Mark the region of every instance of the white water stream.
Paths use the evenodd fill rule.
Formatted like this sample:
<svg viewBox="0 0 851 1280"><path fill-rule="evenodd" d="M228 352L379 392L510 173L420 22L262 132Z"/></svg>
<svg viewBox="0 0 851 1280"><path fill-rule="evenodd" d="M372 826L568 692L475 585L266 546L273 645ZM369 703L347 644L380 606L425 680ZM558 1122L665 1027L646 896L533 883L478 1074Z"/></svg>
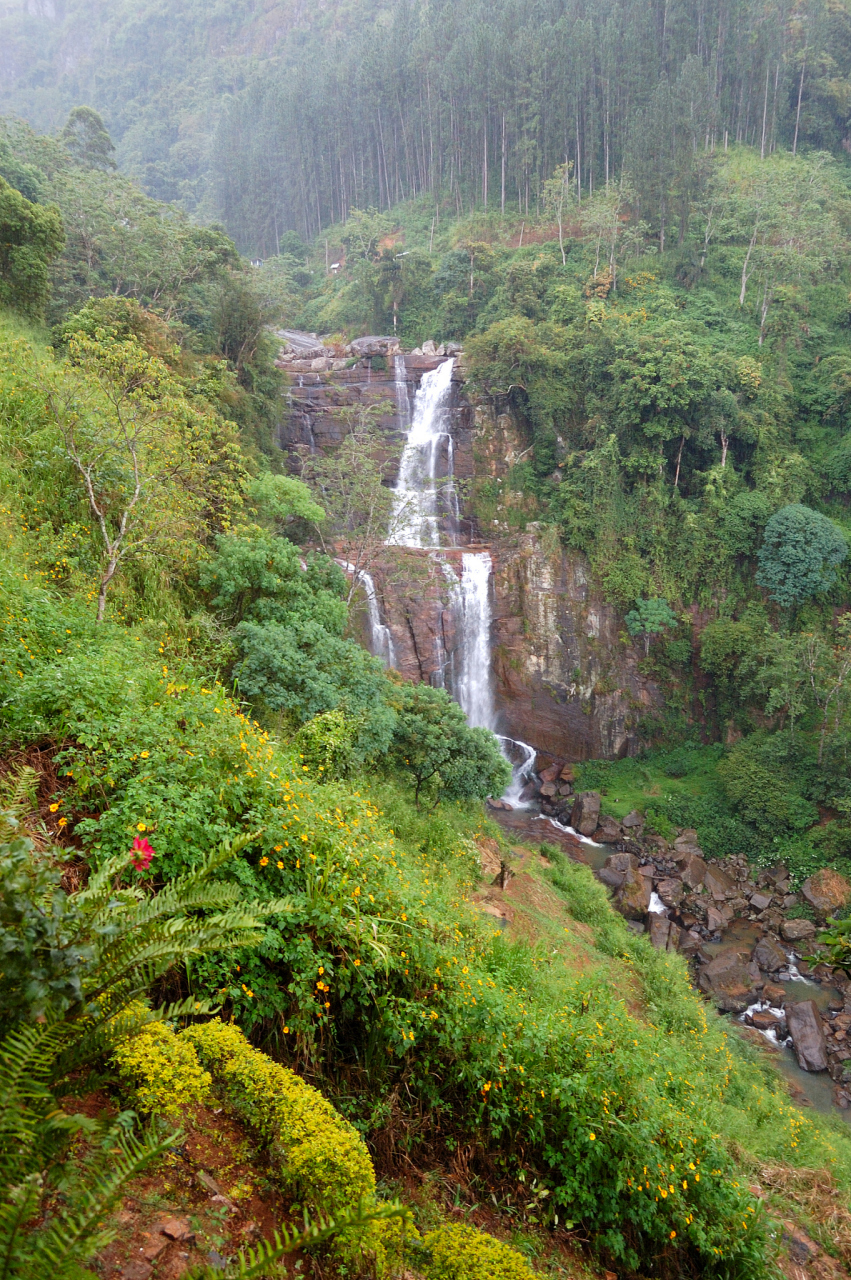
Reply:
<svg viewBox="0 0 851 1280"><path fill-rule="evenodd" d="M401 459L388 538L388 545L417 548L439 548L441 544L441 503L444 493L452 494L451 475L451 438L449 432L449 406L454 360L448 359L423 376L415 397L413 415ZM404 387L404 402L400 385L400 369L396 366L396 404L407 412L407 383ZM447 481L438 485L438 469L442 453L448 455Z"/></svg>

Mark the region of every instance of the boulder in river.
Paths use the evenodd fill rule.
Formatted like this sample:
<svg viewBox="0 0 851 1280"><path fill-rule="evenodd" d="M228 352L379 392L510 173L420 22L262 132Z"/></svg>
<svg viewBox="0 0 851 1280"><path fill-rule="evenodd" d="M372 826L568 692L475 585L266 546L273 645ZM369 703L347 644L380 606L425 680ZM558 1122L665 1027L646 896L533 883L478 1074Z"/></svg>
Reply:
<svg viewBox="0 0 851 1280"><path fill-rule="evenodd" d="M581 834L591 837L598 825L601 802L599 793L589 791L577 794L573 805L570 825Z"/></svg>
<svg viewBox="0 0 851 1280"><path fill-rule="evenodd" d="M643 920L648 911L651 893L651 882L649 878L640 874L637 857L629 853L622 852L608 856L599 876L606 883L610 883L602 874L608 872L610 876L618 875L623 876L620 885L616 890L615 906L628 920L639 921Z"/></svg>
<svg viewBox="0 0 851 1280"><path fill-rule="evenodd" d="M758 941L752 953L752 960L760 969L769 973L774 973L785 967L788 963L786 954L778 942L766 935Z"/></svg>
<svg viewBox="0 0 851 1280"><path fill-rule="evenodd" d="M620 826L614 818L604 815L600 821L599 825L593 833L593 838L596 843L606 844L617 844L623 837L623 833Z"/></svg>
<svg viewBox="0 0 851 1280"><path fill-rule="evenodd" d="M829 868L823 868L805 881L801 886L801 895L813 908L818 916L823 919L845 906L851 898L851 883L839 873Z"/></svg>
<svg viewBox="0 0 851 1280"><path fill-rule="evenodd" d="M735 883L726 873L716 866L707 867L703 880L705 887L716 901L722 901L732 894L735 888Z"/></svg>
<svg viewBox="0 0 851 1280"><path fill-rule="evenodd" d="M826 1043L820 1013L814 1000L784 1005L788 1030L793 1042L793 1046L799 1066L804 1070L810 1072L817 1072L826 1070L828 1066Z"/></svg>
<svg viewBox="0 0 851 1280"><path fill-rule="evenodd" d="M719 1009L725 1012L742 1013L755 999L760 975L756 965L743 961L735 950L717 956L699 972L698 984L703 991L712 997Z"/></svg>
<svg viewBox="0 0 851 1280"><path fill-rule="evenodd" d="M667 878L658 882L656 890L660 898L666 907L673 908L678 906L684 894L684 886L681 880L674 878Z"/></svg>
<svg viewBox="0 0 851 1280"><path fill-rule="evenodd" d="M685 855L680 868L681 879L689 888L696 889L704 880L707 870L707 865L701 856L690 853Z"/></svg>
<svg viewBox="0 0 851 1280"><path fill-rule="evenodd" d="M780 928L781 936L789 942L795 942L803 940L811 940L817 931L814 922L804 919L793 919L784 921Z"/></svg>

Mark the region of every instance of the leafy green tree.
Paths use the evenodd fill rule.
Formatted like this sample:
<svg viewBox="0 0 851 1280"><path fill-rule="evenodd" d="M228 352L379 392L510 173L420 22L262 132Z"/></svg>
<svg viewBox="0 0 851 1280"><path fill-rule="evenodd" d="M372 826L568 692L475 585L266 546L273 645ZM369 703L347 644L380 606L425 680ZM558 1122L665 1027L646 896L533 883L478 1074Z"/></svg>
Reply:
<svg viewBox="0 0 851 1280"><path fill-rule="evenodd" d="M108 590L122 564L145 555L168 555L174 560L186 559L186 537L203 537L208 527L227 522L246 482L232 424L224 423L199 396L195 398L159 357L151 356L134 336L125 336L112 327L102 327L92 336L81 330L69 339L69 357L56 375L48 378L44 387L49 414L58 428L65 452L78 477L101 539L102 565L97 591L97 621L103 621Z"/></svg>
<svg viewBox="0 0 851 1280"><path fill-rule="evenodd" d="M359 760L387 748L394 718L386 703L387 689L382 664L344 634L348 618L345 577L336 564L322 556L312 556L304 564L297 546L271 533L251 528L218 537L216 556L201 569L201 581L215 607L232 628L238 657L233 673L243 694L271 712L281 713L295 727L326 712L342 709L357 721L358 731L355 753Z"/></svg>
<svg viewBox="0 0 851 1280"><path fill-rule="evenodd" d="M658 598L640 599L636 602L636 607L626 615L625 622L630 635L634 638L643 637L645 656L648 656L652 637L676 625L677 619L666 600Z"/></svg>
<svg viewBox="0 0 851 1280"><path fill-rule="evenodd" d="M115 148L100 114L91 107L82 105L72 109L65 125L59 136L61 141L74 161L83 167L92 169L111 170L116 169Z"/></svg>
<svg viewBox="0 0 851 1280"><path fill-rule="evenodd" d="M31 203L0 176L0 305L10 307L31 320L43 318L49 294L49 267L64 247L65 239L60 213L55 207Z"/></svg>
<svg viewBox="0 0 851 1280"><path fill-rule="evenodd" d="M445 691L422 684L396 686L391 699L397 718L389 755L389 761L412 780L417 808L428 798L434 808L443 800L484 799L489 795L500 794L511 779L511 767L501 754L495 736L486 729L468 727L463 711Z"/></svg>
<svg viewBox="0 0 851 1280"><path fill-rule="evenodd" d="M764 540L758 554L757 584L767 590L772 599L784 607L790 608L804 600L830 589L837 577L836 570L848 555L848 544L844 535L835 523L827 517L800 503L791 503L774 513L766 525Z"/></svg>

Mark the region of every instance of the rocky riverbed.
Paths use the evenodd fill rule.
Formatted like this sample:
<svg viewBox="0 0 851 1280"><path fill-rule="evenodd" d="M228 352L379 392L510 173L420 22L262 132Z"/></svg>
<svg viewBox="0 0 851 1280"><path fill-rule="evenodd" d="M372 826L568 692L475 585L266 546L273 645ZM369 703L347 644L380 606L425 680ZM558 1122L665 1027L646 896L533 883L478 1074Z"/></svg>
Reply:
<svg viewBox="0 0 851 1280"><path fill-rule="evenodd" d="M619 821L603 813L601 796L595 792L575 793L572 765L561 761L540 759L520 798L530 809L510 811L503 800L490 802L503 826L514 832L533 830L538 837L558 844L576 858L590 864L634 932L647 933L654 947L678 951L688 959L696 987L723 1012L733 1015L760 1034L774 1048L790 1044L801 1071L828 1074L833 1082L833 1102L843 1110L851 1109L851 981L845 973L819 962L816 936L825 919L851 902L851 883L835 871L822 869L794 890L783 862L766 869L753 869L742 856L721 861L705 857L695 830L679 830L673 841L645 832L642 816L635 811Z"/></svg>

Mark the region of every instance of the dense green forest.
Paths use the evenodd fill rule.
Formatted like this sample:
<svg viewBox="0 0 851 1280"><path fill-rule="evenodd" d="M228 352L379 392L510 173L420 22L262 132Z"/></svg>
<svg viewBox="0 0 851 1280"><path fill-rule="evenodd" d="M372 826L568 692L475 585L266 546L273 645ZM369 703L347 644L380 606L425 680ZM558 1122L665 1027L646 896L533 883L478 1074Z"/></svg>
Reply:
<svg viewBox="0 0 851 1280"><path fill-rule="evenodd" d="M706 857L784 863L793 889L816 867L847 869L851 855L849 561L851 298L846 56L851 17L842 3L791 10L750 6L360 8L67 6L2 8L4 120L0 134L0 1143L0 1258L13 1280L102 1275L136 1207L187 1205L185 1275L273 1275L287 1254L327 1277L423 1275L428 1280L601 1276L765 1280L788 1262L789 1219L847 1268L851 1142L845 1122L797 1107L765 1054L738 1038L692 990L685 960L627 926L589 870L553 846L513 848L483 807L510 774L491 732L471 728L443 690L405 683L357 644L348 582L316 533L334 524L333 492L290 475L277 439L288 378L276 364L275 324L346 338L394 331L405 346L462 341L469 398L510 418L525 447L500 476L474 477L464 500L494 541L530 530L549 556L581 555L593 588L623 621L617 644L661 693L643 720L640 758L577 764L577 785L597 789L616 818L634 807L657 843L695 827ZM503 931L478 907L494 864L522 885L515 928ZM241 1173L224 1165L211 1208L194 1172L198 1140L251 1153Z"/></svg>
<svg viewBox="0 0 851 1280"><path fill-rule="evenodd" d="M153 195L221 219L243 250L266 256L279 250L281 234L292 228L307 236L369 204L384 209L426 192L458 214L485 207L539 212L546 182L560 163L570 163L580 199L627 174L660 244L681 233L681 210L701 184L704 156L741 142L765 154L804 147L840 153L848 145L847 76L851 68L851 15L842 0L813 0L805 5L686 0L607 4L554 3L322 5L303 11L295 5L249 2L217 7L184 0L166 7L133 3L24 5L8 0L0 9L0 33L6 52L0 73L0 104L46 131L57 131L70 109L86 101L101 112L116 141L120 163Z"/></svg>

